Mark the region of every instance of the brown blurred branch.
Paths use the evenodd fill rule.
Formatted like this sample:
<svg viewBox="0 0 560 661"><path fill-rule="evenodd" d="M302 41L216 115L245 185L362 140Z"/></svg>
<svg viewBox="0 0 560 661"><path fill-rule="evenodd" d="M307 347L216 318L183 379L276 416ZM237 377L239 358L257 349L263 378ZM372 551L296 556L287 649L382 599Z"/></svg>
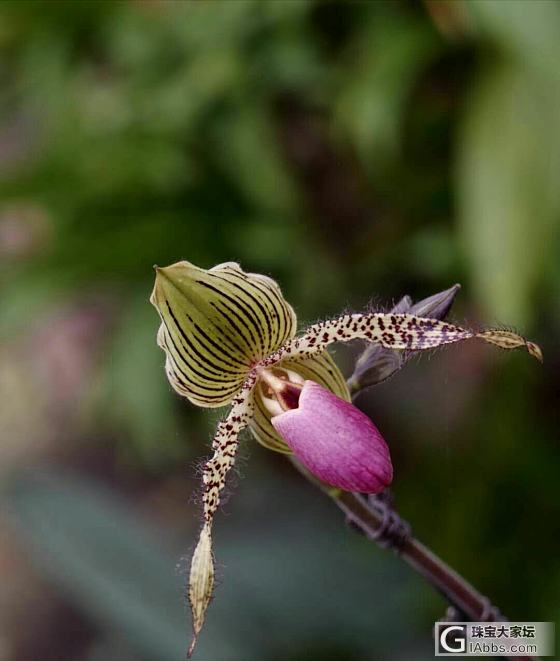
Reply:
<svg viewBox="0 0 560 661"><path fill-rule="evenodd" d="M490 600L479 592L465 579L422 543L413 537L409 523L401 519L389 503L379 496L367 498L360 494L342 491L328 486L318 480L296 461L292 459L293 464L307 479L329 496L344 513L353 527L383 548L391 549L442 594L456 612L452 614L452 620L483 622L506 622L507 620L496 607L491 604ZM517 660L537 661L537 657L527 656L505 657Z"/></svg>

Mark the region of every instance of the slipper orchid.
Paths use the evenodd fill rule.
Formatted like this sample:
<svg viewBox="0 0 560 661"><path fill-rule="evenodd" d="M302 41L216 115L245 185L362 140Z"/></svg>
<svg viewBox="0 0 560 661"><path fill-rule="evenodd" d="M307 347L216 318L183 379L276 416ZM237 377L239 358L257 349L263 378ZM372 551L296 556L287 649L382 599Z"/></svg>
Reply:
<svg viewBox="0 0 560 661"><path fill-rule="evenodd" d="M166 354L165 370L173 389L200 407L231 406L228 415L218 425L212 445L213 454L203 468L203 524L191 563L188 595L192 611L194 636L189 652L191 656L213 592L214 566L212 551L212 525L228 473L234 465L240 431L249 426L257 441L269 449L293 455L324 483L345 490L378 493L392 481L392 469L388 447L374 424L350 402L350 394L343 376L325 348L332 343L362 339L390 350L419 351L477 338L505 349L523 348L541 361L540 347L507 330L472 331L441 321L405 312L348 314L312 325L302 335L296 336L296 315L271 277L244 272L237 263L227 262L205 271L185 261L163 268L156 267L156 283L150 300L162 318L156 341Z"/></svg>

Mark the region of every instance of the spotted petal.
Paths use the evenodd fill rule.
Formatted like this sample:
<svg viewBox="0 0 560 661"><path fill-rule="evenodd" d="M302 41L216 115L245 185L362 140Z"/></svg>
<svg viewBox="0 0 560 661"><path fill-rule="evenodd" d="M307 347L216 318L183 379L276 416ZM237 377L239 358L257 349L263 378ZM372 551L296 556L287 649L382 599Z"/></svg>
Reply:
<svg viewBox="0 0 560 661"><path fill-rule="evenodd" d="M350 401L350 395L344 377L329 353L326 351L317 355L301 359L287 359L281 362L277 366L297 373L305 380L315 381L344 400ZM254 414L250 424L250 428L257 441L269 449L288 454L293 452L280 436L271 423L271 413L264 405L258 387L253 393Z"/></svg>
<svg viewBox="0 0 560 661"><path fill-rule="evenodd" d="M240 389L240 393L234 399L228 417L219 423L212 445L213 454L203 466L203 507L204 523L191 562L188 592L193 621L193 638L188 653L188 658L192 655L205 618L206 611L211 600L214 586L214 561L212 551L212 524L221 500L221 495L226 483L226 479L235 462L239 434L247 425L253 413L250 398L256 379L255 373L251 373Z"/></svg>
<svg viewBox="0 0 560 661"><path fill-rule="evenodd" d="M174 389L195 404L206 407L216 407L229 403L240 388L254 364L277 349L295 334L296 320L294 311L284 299L278 286L271 278L256 274L245 274L237 263L229 262L204 270L184 261L165 268L157 268L155 287L150 300L159 312L162 323L158 333L158 344L166 352L166 373Z"/></svg>
<svg viewBox="0 0 560 661"><path fill-rule="evenodd" d="M323 351L329 345L336 342L348 342L358 338L378 343L384 348L415 351L429 350L442 346L472 339L481 339L486 342L507 350L522 348L541 362L543 358L541 349L538 345L513 332L500 329L489 329L479 332L463 328L439 320L420 317L411 314L391 313L371 313L367 314L347 314L340 317L315 324L308 328L304 336L292 339L264 361L264 366L271 366L289 358L309 357Z"/></svg>

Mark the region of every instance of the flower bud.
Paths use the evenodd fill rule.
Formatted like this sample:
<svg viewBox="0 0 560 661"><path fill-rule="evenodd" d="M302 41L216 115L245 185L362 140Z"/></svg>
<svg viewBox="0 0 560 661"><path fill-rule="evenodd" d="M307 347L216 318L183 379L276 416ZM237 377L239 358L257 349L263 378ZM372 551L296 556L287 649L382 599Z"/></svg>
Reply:
<svg viewBox="0 0 560 661"><path fill-rule="evenodd" d="M400 369L404 364L406 359L404 351L385 348L378 344L370 344L359 357L356 363L354 371L347 383L352 394L360 390L383 381ZM460 288L459 283L454 286L420 301L414 304L409 296L405 296L389 311L394 314L409 313L421 317L440 320L446 317Z"/></svg>
<svg viewBox="0 0 560 661"><path fill-rule="evenodd" d="M431 296L416 303L411 306L408 312L417 316L441 320L445 318L449 312L456 296L461 287L458 283L450 288Z"/></svg>
<svg viewBox="0 0 560 661"><path fill-rule="evenodd" d="M368 493L379 493L391 483L393 471L388 447L377 428L367 416L350 403L340 398L313 381L306 380L301 391L297 407L274 416L270 422L292 450L297 459L312 473L325 483L344 490Z"/></svg>

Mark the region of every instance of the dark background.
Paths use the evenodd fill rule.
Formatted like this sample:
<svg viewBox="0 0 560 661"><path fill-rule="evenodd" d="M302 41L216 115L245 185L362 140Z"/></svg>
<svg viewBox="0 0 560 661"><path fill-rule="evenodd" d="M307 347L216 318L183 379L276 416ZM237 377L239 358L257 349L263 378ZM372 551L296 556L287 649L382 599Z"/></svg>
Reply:
<svg viewBox="0 0 560 661"><path fill-rule="evenodd" d="M186 560L199 528L198 476L218 413L199 411L172 393L163 370L163 355L156 345L157 315L147 301L153 282L152 265L186 259L205 268L230 259L276 278L304 324L345 309L388 305L405 293L421 299L458 281L464 285L451 317L462 324L509 324L543 345L543 368L523 353L506 354L474 342L413 360L397 377L363 394L359 401L385 434L394 456L396 503L419 537L493 599L511 620L557 620L560 614L558 393L560 158L560 7L549 1L423 2L313 2L224 0L191 2L3 2L0 7L0 634L0 661L182 660L191 627L182 597ZM432 658L431 624L445 612L445 602L401 562L348 530L336 508L297 475L283 457L262 449L248 435L231 489L235 494L216 521L216 551L221 579L196 656L201 661L419 660ZM351 351L338 349L339 362L349 373Z"/></svg>

